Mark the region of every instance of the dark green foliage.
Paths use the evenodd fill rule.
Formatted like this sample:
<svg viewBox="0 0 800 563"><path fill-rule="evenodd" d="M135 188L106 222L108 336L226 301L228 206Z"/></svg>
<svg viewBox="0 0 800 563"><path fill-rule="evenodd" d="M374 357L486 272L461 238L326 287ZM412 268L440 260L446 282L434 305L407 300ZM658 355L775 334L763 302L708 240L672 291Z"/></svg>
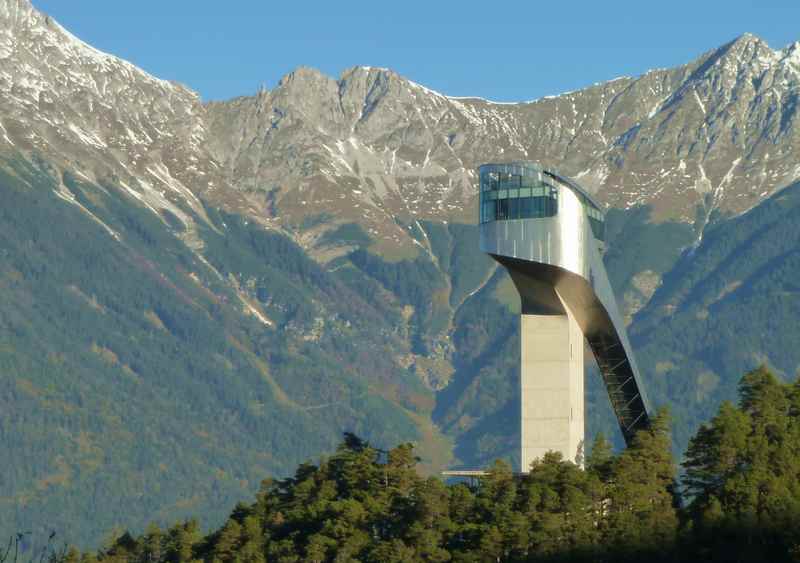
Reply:
<svg viewBox="0 0 800 563"><path fill-rule="evenodd" d="M648 305L638 314L630 330L631 340L639 355L639 363L645 370L649 395L658 403L672 405L677 448L681 451L701 421L707 419L724 400L735 401L737 380L730 374L742 373L764 362L784 377L792 377L800 364L799 334L797 319L800 315L800 225L796 218L800 207L800 184L795 184L770 198L746 214L717 224L705 234L700 245L687 251L668 274Z"/></svg>
<svg viewBox="0 0 800 563"><path fill-rule="evenodd" d="M740 382L738 407L729 402L723 403L717 415L707 424L702 426L691 441L686 455L684 483L692 499L687 511L693 522L693 539L705 545L721 559L758 560L785 560L787 555L800 546L800 379L792 384L782 383L764 366L748 373Z"/></svg>
<svg viewBox="0 0 800 563"><path fill-rule="evenodd" d="M620 553L627 551L636 552L652 550L657 551L657 545L667 545L675 539L678 523L678 519L674 507L676 500L673 489L676 472L671 452L672 446L669 430L669 418L666 411L660 411L652 420L648 429L637 432L630 446L622 452L614 462L609 473L610 485L605 496L609 499L608 513L605 520L607 544ZM603 464L597 464L597 469L603 473Z"/></svg>
<svg viewBox="0 0 800 563"><path fill-rule="evenodd" d="M650 222L650 207L638 206L626 211L615 209L609 209L606 215L606 238L607 250L604 259L611 284L617 293L618 298L622 298L625 292L631 290L633 277L640 272L648 270L660 275L670 270L680 255L681 251L693 242L695 237L690 224L673 222L655 223Z"/></svg>
<svg viewBox="0 0 800 563"><path fill-rule="evenodd" d="M417 410L426 391L411 377L399 377L391 355L375 351L395 349L396 336L382 313L309 258L288 238L244 223L241 219L208 210L219 232L200 226L210 268L173 233L177 216L165 220L131 202L112 187L102 190L66 175L61 179L76 201L115 231L117 239L84 211L53 194L59 180L48 171L14 160L0 169L0 415L0 511L0 535L28 529L41 536L54 530L80 545L95 545L106 531L117 524L140 530L147 520L169 521L199 512L205 525L223 520L225 506L248 496L265 476L287 474L299 460L334 448L342 428L352 429L380 444L418 438L417 426L400 404ZM263 311L275 325L269 328L246 314L240 294L255 303L262 287ZM321 317L327 329L315 333Z"/></svg>
<svg viewBox="0 0 800 563"><path fill-rule="evenodd" d="M314 319L315 310L311 301L314 290L320 290L330 297L338 288L320 266L309 258L295 243L283 235L265 230L246 221L241 217L214 210L208 210L218 229L224 230L226 236L208 236L205 256L222 275L238 275L241 284L253 279L259 300L267 305L274 304L270 308L281 323L296 320L301 323L307 323Z"/></svg>
<svg viewBox="0 0 800 563"><path fill-rule="evenodd" d="M203 537L193 519L163 529L153 523L139 536L118 532L98 553L81 553L74 549L54 551L48 563L128 563L357 561L374 562L479 562L574 561L587 563L716 561L796 563L800 543L800 381L784 385L763 367L748 373L740 383L740 405L724 404L715 418L696 433L686 459L684 510L676 486L667 413L661 410L648 428L638 432L628 449L615 456L605 438L597 437L584 470L553 452L534 462L527 474L515 475L507 463L497 460L477 482L445 484L436 478L419 476L414 448L406 442L386 452L349 432L331 457L298 466L292 477L280 480L265 479L253 503L238 503L222 526Z"/></svg>
<svg viewBox="0 0 800 563"><path fill-rule="evenodd" d="M351 245L359 247L366 247L371 243L371 239L361 226L355 223L347 223L325 233L318 242L319 245L332 244L330 243Z"/></svg>
<svg viewBox="0 0 800 563"><path fill-rule="evenodd" d="M456 306L464 301L470 292L481 286L495 267L495 262L487 255L481 252L476 252L479 248L479 229L476 225L450 224L448 229L452 236L453 244L450 262L451 266L452 288L450 301L452 305Z"/></svg>
<svg viewBox="0 0 800 563"><path fill-rule="evenodd" d="M410 304L423 310L429 308L430 296L436 289L442 286L441 274L432 261L425 256L412 261L408 260L393 263L387 262L365 250L358 250L350 255L350 261L380 282L391 291L405 304Z"/></svg>
<svg viewBox="0 0 800 563"><path fill-rule="evenodd" d="M423 478L414 470L417 461L411 444L403 444L387 452L375 448L354 435L348 434L335 453L318 464L300 464L293 477L281 480L265 480L254 504L238 504L224 525L204 538L198 537L193 522L180 523L165 531L152 526L137 538L125 534L96 556L98 560L131 563L199 561L243 561L318 562L329 561L404 562L572 560L619 561L619 554L633 558L645 554L659 555L654 540L669 546L675 535L675 525L648 534L648 525L675 521L675 512L669 503L649 501L670 496L662 477L672 473L668 438L660 425L636 442L629 453L615 458L610 452L601 465L602 472L590 467L587 472L551 453L533 465L528 475L514 475L506 463L498 461L478 484L445 484L436 478ZM618 548L621 532L614 515L630 512L621 499L640 502L633 515L637 544ZM633 475L645 475L658 463L667 463L666 472L644 479L654 487L641 489Z"/></svg>
<svg viewBox="0 0 800 563"><path fill-rule="evenodd" d="M454 321L455 330L452 338L455 349L454 360L455 373L450 385L439 394L433 419L448 432L461 437L456 452L458 458L481 466L498 457L506 457L514 463L518 438L514 421L518 412L519 360L518 318L493 296L497 286L506 275L504 271L498 269L491 280L477 293L467 300L456 313Z"/></svg>
<svg viewBox="0 0 800 563"><path fill-rule="evenodd" d="M392 293L398 299L401 306L413 306L413 315L411 320L413 328L412 343L414 351L425 354L429 349L428 338L429 332L438 333L442 327L436 324L436 314L440 308L432 296L444 289L446 282L442 273L427 253L422 253L415 260L403 260L399 262L386 262L379 257L364 249L359 249L349 255L350 262Z"/></svg>
<svg viewBox="0 0 800 563"><path fill-rule="evenodd" d="M607 480L610 474L613 457L613 449L611 444L602 433L597 433L586 460L586 468L595 473L603 479Z"/></svg>
<svg viewBox="0 0 800 563"><path fill-rule="evenodd" d="M445 271L451 271L451 265L450 260L453 242L453 238L449 231L449 226L445 223L422 221L421 223L427 234L432 253L433 253L441 269Z"/></svg>

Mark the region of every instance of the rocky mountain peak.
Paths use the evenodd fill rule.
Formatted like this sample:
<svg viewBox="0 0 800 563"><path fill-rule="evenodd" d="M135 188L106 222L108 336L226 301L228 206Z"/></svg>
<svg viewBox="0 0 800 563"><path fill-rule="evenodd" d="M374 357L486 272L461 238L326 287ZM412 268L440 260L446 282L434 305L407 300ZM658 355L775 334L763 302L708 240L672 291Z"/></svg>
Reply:
<svg viewBox="0 0 800 563"><path fill-rule="evenodd" d="M396 245L408 244L407 222L423 219L473 222L475 213L476 165L489 160L537 160L576 178L610 207L652 206L655 220L704 221L715 211L741 213L800 175L796 162L800 144L793 94L800 84L798 43L776 52L755 35L746 34L682 66L614 80L578 91L526 103L500 104L477 98L455 98L433 91L386 68L355 66L334 77L304 66L288 74L271 90L262 89L254 96L201 105L197 95L184 87L154 77L126 62L91 48L32 7L28 0L0 0L0 17L6 22L0 35L0 143L12 152L47 154L60 170L74 170L93 181L108 180L158 213L165 208L188 225L203 214L200 196L270 225L298 225L308 216L333 216L334 223L359 222L374 239Z"/></svg>
<svg viewBox="0 0 800 563"><path fill-rule="evenodd" d="M338 81L343 92L350 92L354 95L366 99L373 90L377 89L384 93L388 93L389 89L394 88L396 93L403 83L408 81L391 69L366 66L356 66L345 70L341 74Z"/></svg>
<svg viewBox="0 0 800 563"><path fill-rule="evenodd" d="M72 74L77 75L87 70L111 72L120 68L137 78L160 84L164 88L181 89L185 95L196 96L192 91L179 85L153 77L130 63L119 58L96 49L73 35L52 18L36 10L28 0L0 0L0 19L5 24L0 32L0 59L13 59L12 64L24 63L32 67L53 67L59 64L64 65L66 61L80 63L83 68L70 69Z"/></svg>
<svg viewBox="0 0 800 563"><path fill-rule="evenodd" d="M771 66L777 61L776 53L763 40L749 33L745 33L734 40L705 54L698 59L696 68L691 77L693 81L716 81L720 87L730 89L734 87L738 79L744 75L759 75Z"/></svg>
<svg viewBox="0 0 800 563"><path fill-rule="evenodd" d="M770 70L777 70L788 65L797 65L800 61L800 42L793 42L782 49L774 50L763 40L749 33L745 33L733 41L715 50L708 53L708 61L703 65L710 69L719 68L726 68L739 73L748 72L758 75Z"/></svg>
<svg viewBox="0 0 800 563"><path fill-rule="evenodd" d="M721 49L737 49L742 50L756 48L770 49L767 43L763 39L750 32L744 32L733 40L721 47Z"/></svg>
<svg viewBox="0 0 800 563"><path fill-rule="evenodd" d="M800 69L800 41L796 41L780 51L778 53L781 63L793 65L796 68Z"/></svg>
<svg viewBox="0 0 800 563"><path fill-rule="evenodd" d="M45 20L49 20L49 17L42 15L33 8L30 0L0 0L0 20L5 24L4 28L12 32L16 31L21 27L27 25L38 19Z"/></svg>
<svg viewBox="0 0 800 563"><path fill-rule="evenodd" d="M360 66L345 70L341 75L338 82L339 90L343 103L349 113L357 115L361 118L364 110L368 111L378 103L379 99L388 94L393 86L396 91L400 77L394 72L388 69Z"/></svg>
<svg viewBox="0 0 800 563"><path fill-rule="evenodd" d="M430 90L387 69L353 66L336 80L312 73L306 77L303 92L283 90L284 81L265 103L292 127L255 128L263 133L258 143L244 142L240 146L214 141L214 155L229 166L234 184L269 187L273 212L288 218L334 209L339 220L360 222L374 235L393 239L398 233L392 217L472 220L476 190L474 167L487 160L531 159L541 161L575 177L610 205L624 207L649 203L654 209L654 218L694 222L700 213L710 216L713 210L742 212L794 177L794 166L785 154L771 151L765 138L797 139L795 128L786 126L796 109L782 93L798 80L780 70L779 55L757 36L746 34L682 67L652 71L638 78L624 78L531 103L499 104L476 98L458 99ZM213 106L211 126L215 139L239 134L225 103ZM292 159L277 160L275 153L291 149ZM247 163L260 162L257 172Z"/></svg>
<svg viewBox="0 0 800 563"><path fill-rule="evenodd" d="M301 66L283 76L279 81L276 89L286 88L287 89L311 87L313 88L322 85L326 85L331 82L335 83L335 81L320 71L311 67Z"/></svg>
<svg viewBox="0 0 800 563"><path fill-rule="evenodd" d="M183 86L154 77L128 62L93 48L71 34L51 18L38 11L26 0L1 0L0 17L4 23L0 36L0 144L5 154L45 157L55 176L67 171L87 181L115 186L136 205L143 204L160 216L164 209L184 223L187 240L191 240L195 218L205 214L197 195L225 184L205 149L206 133L203 118L204 109L196 93ZM64 185L59 194L68 202L78 205Z"/></svg>

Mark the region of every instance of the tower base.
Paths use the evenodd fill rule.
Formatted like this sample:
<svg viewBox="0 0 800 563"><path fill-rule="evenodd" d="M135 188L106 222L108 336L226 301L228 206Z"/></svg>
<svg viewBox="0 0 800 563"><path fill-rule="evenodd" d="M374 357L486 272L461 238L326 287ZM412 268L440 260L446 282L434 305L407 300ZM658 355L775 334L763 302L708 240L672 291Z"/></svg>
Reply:
<svg viewBox="0 0 800 563"><path fill-rule="evenodd" d="M549 451L560 452L565 460L583 465L584 423L584 334L570 311L565 307L567 315L543 315L521 314L521 472L528 472L533 461L541 458Z"/></svg>

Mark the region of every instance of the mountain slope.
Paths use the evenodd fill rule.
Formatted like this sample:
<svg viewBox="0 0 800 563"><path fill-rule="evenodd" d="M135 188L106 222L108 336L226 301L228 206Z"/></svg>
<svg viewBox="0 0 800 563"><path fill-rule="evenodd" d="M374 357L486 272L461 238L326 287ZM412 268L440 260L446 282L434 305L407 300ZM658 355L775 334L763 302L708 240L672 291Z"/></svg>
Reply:
<svg viewBox="0 0 800 563"><path fill-rule="evenodd" d="M417 440L430 470L450 464L477 466L515 451L518 334L515 293L505 273L477 250L475 165L487 160L534 159L573 175L609 205L607 263L656 403L678 402L679 443L722 397L732 396L734 374L765 356L788 374L798 360L772 346L781 339L752 338L758 345L737 348L739 334L725 330L745 305L761 310L791 295L791 213L764 212L781 207L781 195L766 199L797 177L798 45L775 52L754 36L744 36L681 67L623 78L560 96L514 105L452 98L417 85L389 70L356 66L335 80L311 69L297 69L270 92L204 105L188 88L161 80L79 41L25 0L0 0L0 278L0 459L9 460L0 474L0 532L53 527L77 543L94 544L114 525L141 529L146 520L202 513L219 523L218 508L250 495L265 475L281 476L297 463L331 450L343 430L355 431L378 445ZM615 430L598 378L589 378L589 429ZM742 334L792 334L791 300L785 316L756 314ZM718 329L711 340L686 342L684 333L699 326ZM744 291L761 280L775 279L780 292ZM752 270L736 256L750 256L760 270ZM745 233L735 250L724 245Z"/></svg>
<svg viewBox="0 0 800 563"><path fill-rule="evenodd" d="M333 448L345 428L366 436L378 444L408 439L425 442L418 420L431 406L430 393L410 374L400 379L392 359L403 347L390 312L361 299L349 286L311 261L293 241L209 209L207 214L222 233L203 229L208 261L201 260L146 209L131 206L123 196L65 175L61 179L66 190L102 224L54 192L59 179L22 161L6 161L0 171L0 253L0 448L3 470L0 474L0 534L32 529L45 537L51 528L75 543L96 544L113 526L140 526L153 518L170 520L201 510L209 523L223 519L225 507L251 493L265 476L284 474L294 464ZM235 287L239 285L252 288L252 295Z"/></svg>
<svg viewBox="0 0 800 563"><path fill-rule="evenodd" d="M678 440L685 444L690 430L713 412L722 399L735 400L738 373L764 362L788 379L794 378L800 366L797 324L800 306L800 227L796 219L800 204L800 183L796 183L774 195L747 214L722 223L709 230L698 247L688 250L669 273L646 307L638 313L631 328L631 339L645 365L649 365L649 388L664 401L668 401L680 422Z"/></svg>

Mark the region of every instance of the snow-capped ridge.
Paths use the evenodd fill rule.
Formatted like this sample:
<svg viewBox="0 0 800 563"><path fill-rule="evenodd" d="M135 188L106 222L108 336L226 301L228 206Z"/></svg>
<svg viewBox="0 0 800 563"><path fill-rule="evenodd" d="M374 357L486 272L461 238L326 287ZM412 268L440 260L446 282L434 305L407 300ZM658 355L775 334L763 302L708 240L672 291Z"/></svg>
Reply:
<svg viewBox="0 0 800 563"><path fill-rule="evenodd" d="M102 182L119 190L122 195L154 212L161 219L160 211L167 210L187 225L181 237L192 238L194 219L206 217L196 193L225 184L207 151L206 127L202 120L203 108L196 93L179 84L155 77L125 60L94 48L73 35L52 18L39 12L26 0L0 0L0 106L1 139L18 156L42 155L55 169L68 171L90 183Z"/></svg>
<svg viewBox="0 0 800 563"><path fill-rule="evenodd" d="M121 67L126 71L145 78L166 88L172 89L179 87L195 95L195 93L174 82L158 78L148 73L130 62L115 55L101 51L78 38L65 28L53 18L40 12L27 0L2 0L0 12L0 19L4 19L8 25L5 33L17 35L22 34L35 36L35 40L43 46L61 51L65 57L79 57L83 64L93 64L107 71L117 70ZM16 5L16 9L10 9L12 5ZM6 58L11 53L5 53Z"/></svg>
<svg viewBox="0 0 800 563"><path fill-rule="evenodd" d="M369 72L370 71L392 72L389 68L385 67L378 67L363 65L356 67L353 68L357 68L365 70Z"/></svg>
<svg viewBox="0 0 800 563"><path fill-rule="evenodd" d="M492 105L516 105L529 104L538 101L538 99L534 99L522 101L512 101L508 102L504 101L497 101L478 96L451 96L447 95L445 97L451 100L464 101L476 101Z"/></svg>
<svg viewBox="0 0 800 563"><path fill-rule="evenodd" d="M782 64L791 64L800 67L800 41L796 41L779 51L776 51L776 56L778 56Z"/></svg>
<svg viewBox="0 0 800 563"><path fill-rule="evenodd" d="M273 90L261 87L255 95L202 105L194 92L151 76L127 62L90 47L22 0L0 0L0 52L0 148L46 155L64 170L79 169L92 179L114 178L124 196L158 214L167 209L185 225L188 240L207 201L274 227L300 224L311 214L359 223L371 237L400 244L409 237L396 219L472 222L474 218L478 164L487 161L535 160L574 176L605 205L624 208L650 204L655 220L695 221L698 208L736 213L750 208L797 172L792 156L800 149L791 92L798 87L800 43L775 51L749 33L678 68L649 71L638 77L618 77L577 90L520 102L501 102L474 96L449 96L383 67L354 66L333 77L306 65L284 75Z"/></svg>

